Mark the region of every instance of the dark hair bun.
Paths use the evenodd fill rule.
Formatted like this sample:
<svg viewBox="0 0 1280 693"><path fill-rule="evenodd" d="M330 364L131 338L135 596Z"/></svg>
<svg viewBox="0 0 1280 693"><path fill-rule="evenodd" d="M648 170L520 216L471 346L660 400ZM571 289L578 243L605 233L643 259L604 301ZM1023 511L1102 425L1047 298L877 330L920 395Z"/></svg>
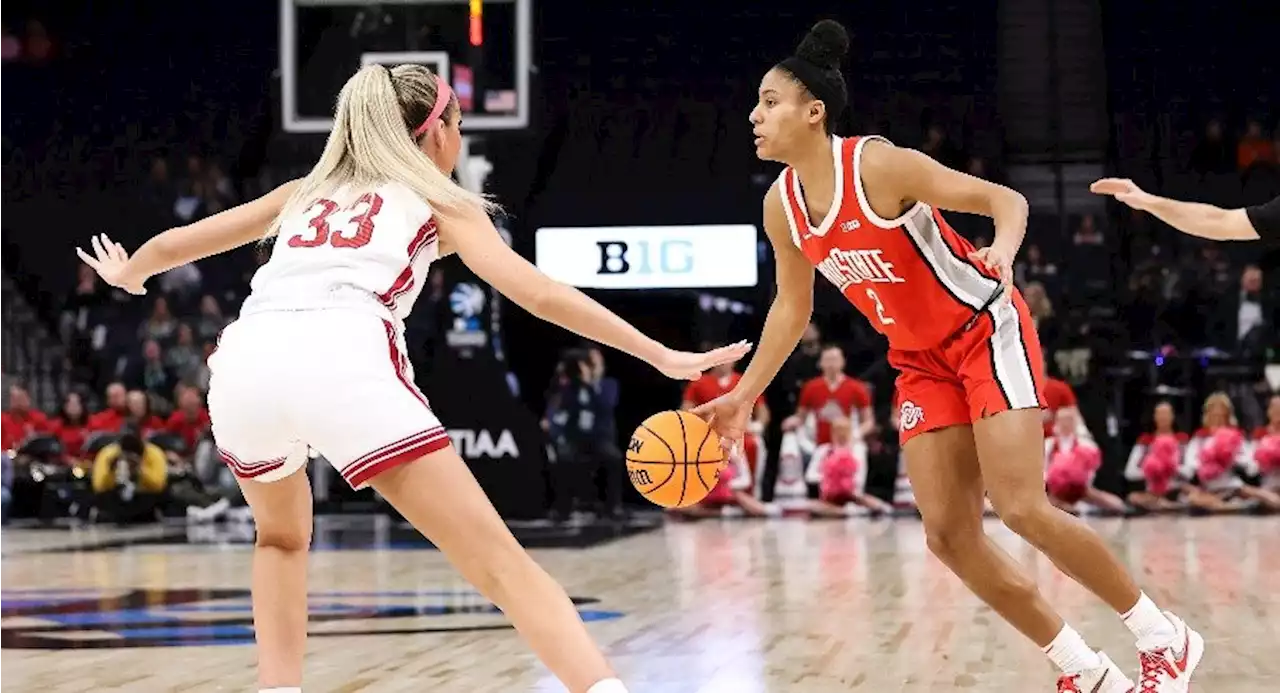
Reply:
<svg viewBox="0 0 1280 693"><path fill-rule="evenodd" d="M837 21L825 19L815 24L797 47L795 56L825 69L838 69L848 51L850 42L847 30Z"/></svg>

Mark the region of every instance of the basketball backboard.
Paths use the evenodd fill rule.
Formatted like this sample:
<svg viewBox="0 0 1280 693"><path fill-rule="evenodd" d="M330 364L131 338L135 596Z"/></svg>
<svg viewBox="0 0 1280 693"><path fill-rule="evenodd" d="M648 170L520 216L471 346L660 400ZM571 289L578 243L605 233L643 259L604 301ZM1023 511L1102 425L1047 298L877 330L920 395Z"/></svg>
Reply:
<svg viewBox="0 0 1280 693"><path fill-rule="evenodd" d="M326 133L332 129L332 107L344 81L363 65L421 63L447 78L457 94L464 113L463 126L466 132L522 129L528 126L533 23L531 0L296 0L280 0L280 59L282 128L292 133ZM480 10L478 23L472 21L472 4Z"/></svg>

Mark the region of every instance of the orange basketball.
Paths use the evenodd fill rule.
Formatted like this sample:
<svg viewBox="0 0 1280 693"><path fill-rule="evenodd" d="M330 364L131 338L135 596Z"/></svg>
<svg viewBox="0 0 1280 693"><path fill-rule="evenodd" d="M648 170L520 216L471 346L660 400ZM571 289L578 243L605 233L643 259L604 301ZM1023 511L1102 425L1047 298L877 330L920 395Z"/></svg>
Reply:
<svg viewBox="0 0 1280 693"><path fill-rule="evenodd" d="M702 501L717 484L719 472L725 460L719 437L702 418L688 412L664 411L649 417L634 432L628 445L626 457L629 478L638 491L655 504L665 507L686 507Z"/></svg>

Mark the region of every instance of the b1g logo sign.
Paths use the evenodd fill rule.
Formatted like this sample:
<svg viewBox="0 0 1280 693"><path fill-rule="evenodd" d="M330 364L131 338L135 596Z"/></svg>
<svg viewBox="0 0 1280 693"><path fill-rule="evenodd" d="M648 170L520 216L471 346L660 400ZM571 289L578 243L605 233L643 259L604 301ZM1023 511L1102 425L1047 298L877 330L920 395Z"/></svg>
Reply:
<svg viewBox="0 0 1280 693"><path fill-rule="evenodd" d="M633 273L643 275L649 275L658 272L664 275L674 275L689 274L694 271L694 246L691 241L679 239L669 239L656 244L646 240L637 241L630 243L623 241L598 241L599 255L599 265L596 274L622 274Z"/></svg>
<svg viewBox="0 0 1280 693"><path fill-rule="evenodd" d="M611 289L662 289L750 287L758 282L757 229L750 225L542 228L536 234L536 264L544 272L556 280L582 288Z"/></svg>
<svg viewBox="0 0 1280 693"><path fill-rule="evenodd" d="M4 628L0 645L5 649L111 649L184 646L251 645L254 641L249 590L185 589L181 590L5 589L3 603ZM402 635L511 629L511 625L499 609L477 593L467 590L372 591L337 591L313 592L308 595L310 638ZM584 622L621 618L622 613L586 608L600 600L576 597L571 598Z"/></svg>

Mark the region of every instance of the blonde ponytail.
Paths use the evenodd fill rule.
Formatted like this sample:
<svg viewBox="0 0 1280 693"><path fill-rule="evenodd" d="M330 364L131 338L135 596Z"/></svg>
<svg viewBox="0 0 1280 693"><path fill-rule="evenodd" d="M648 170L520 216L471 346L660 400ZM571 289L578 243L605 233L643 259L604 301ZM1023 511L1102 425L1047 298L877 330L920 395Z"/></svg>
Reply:
<svg viewBox="0 0 1280 693"><path fill-rule="evenodd" d="M278 233L281 220L294 213L301 213L305 205L344 186L369 187L388 182L397 182L410 188L437 211L469 207L478 207L488 211L495 211L498 206L483 196L464 189L438 168L417 146L409 130L421 123L408 124L405 110L429 112L437 95L435 75L420 65L401 65L390 70L382 65L370 65L361 69L346 82L339 95L333 127L320 158L310 173L304 177L266 233L268 238ZM392 76L400 83L403 96L398 95Z"/></svg>

